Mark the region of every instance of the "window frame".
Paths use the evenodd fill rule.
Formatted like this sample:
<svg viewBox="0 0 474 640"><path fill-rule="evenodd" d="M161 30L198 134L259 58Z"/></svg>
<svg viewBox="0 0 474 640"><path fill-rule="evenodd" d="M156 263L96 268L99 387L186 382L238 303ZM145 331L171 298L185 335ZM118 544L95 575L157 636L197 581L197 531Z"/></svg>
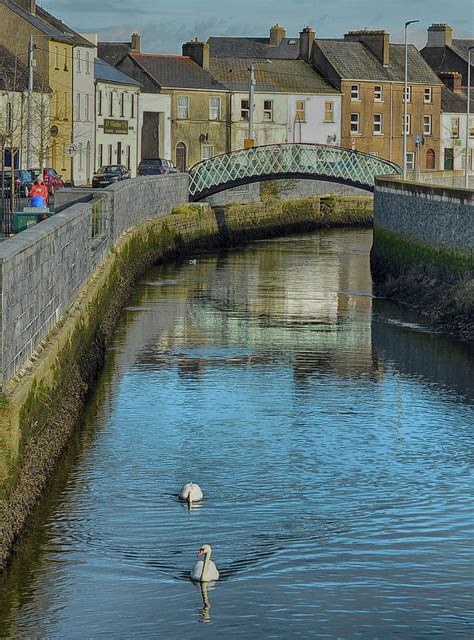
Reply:
<svg viewBox="0 0 474 640"><path fill-rule="evenodd" d="M81 111L82 113L81 104L81 93L76 91L75 117L76 121L79 122L81 121Z"/></svg>
<svg viewBox="0 0 474 640"><path fill-rule="evenodd" d="M248 121L250 117L250 103L249 99L241 99L240 102L240 120L243 121ZM244 106L245 103L248 106Z"/></svg>
<svg viewBox="0 0 474 640"><path fill-rule="evenodd" d="M184 120L189 119L189 96L183 94L177 96L177 119ZM180 105L180 101L184 101L184 103ZM182 111L184 107L185 111ZM185 115L181 114L185 113Z"/></svg>
<svg viewBox="0 0 474 640"><path fill-rule="evenodd" d="M423 136L432 136L432 118L431 114L424 114L423 117Z"/></svg>
<svg viewBox="0 0 474 640"><path fill-rule="evenodd" d="M120 95L120 117L125 117L125 93L122 91Z"/></svg>
<svg viewBox="0 0 474 640"><path fill-rule="evenodd" d="M302 123L306 122L306 111L305 107L307 102L303 99L299 100L296 100L295 105L295 121L298 122ZM304 118L300 118L299 115L301 112Z"/></svg>
<svg viewBox="0 0 474 640"><path fill-rule="evenodd" d="M432 104L433 100L433 91L432 87L425 87L424 90L424 104ZM427 91L428 93L429 99L427 99Z"/></svg>
<svg viewBox="0 0 474 640"><path fill-rule="evenodd" d="M81 73L81 56L80 51L81 50L77 49L76 56L76 73Z"/></svg>
<svg viewBox="0 0 474 640"><path fill-rule="evenodd" d="M201 147L201 160L206 160L214 156L214 145L212 144L202 144ZM210 150L210 155L205 155L204 153L204 149Z"/></svg>
<svg viewBox="0 0 474 640"><path fill-rule="evenodd" d="M329 100L324 102L324 123L334 123L334 101ZM328 107L329 104L329 109Z"/></svg>
<svg viewBox="0 0 474 640"><path fill-rule="evenodd" d="M351 135L360 135L360 127L361 121L360 114L359 112L355 112L350 114L350 131ZM353 128L354 125L356 125L356 129ZM354 120L354 115L356 118L355 122Z"/></svg>
<svg viewBox="0 0 474 640"><path fill-rule="evenodd" d="M114 105L113 94L114 96L113 90L110 90L109 95L109 116L112 117L113 117L114 113Z"/></svg>
<svg viewBox="0 0 474 640"><path fill-rule="evenodd" d="M221 96L209 96L209 120L213 121L217 121L221 120ZM215 101L216 105L212 105L213 101Z"/></svg>
<svg viewBox="0 0 474 640"><path fill-rule="evenodd" d="M452 116L451 119L451 124L450 128L451 132L450 138L453 139L458 139L460 136L460 117L458 116Z"/></svg>
<svg viewBox="0 0 474 640"><path fill-rule="evenodd" d="M384 102L383 91L383 85L374 85L374 102L375 102L379 103Z"/></svg>
<svg viewBox="0 0 474 640"><path fill-rule="evenodd" d="M99 89L97 92L97 114L98 116L102 116L103 100L102 90Z"/></svg>
<svg viewBox="0 0 474 640"><path fill-rule="evenodd" d="M383 114L381 113L374 113L373 116L373 135L375 136L379 136L383 135ZM379 119L378 123L376 120L377 116ZM376 130L378 126L379 130Z"/></svg>
<svg viewBox="0 0 474 640"><path fill-rule="evenodd" d="M402 116L402 136L403 136L405 132L405 130L407 135L411 135L411 114L407 113L409 114L406 114L406 121L403 114Z"/></svg>
<svg viewBox="0 0 474 640"><path fill-rule="evenodd" d="M412 101L412 87L409 85L407 85L407 93L405 97L405 86L403 86L402 93L402 103L405 103L410 104Z"/></svg>
<svg viewBox="0 0 474 640"><path fill-rule="evenodd" d="M360 84L351 84L351 102L356 102L360 101Z"/></svg>
<svg viewBox="0 0 474 640"><path fill-rule="evenodd" d="M415 153L411 151L407 151L406 154L406 165L407 171L414 171L415 167Z"/></svg>
<svg viewBox="0 0 474 640"><path fill-rule="evenodd" d="M263 101L263 120L265 121L272 122L273 120L273 107L274 101L272 100L268 100L268 99Z"/></svg>

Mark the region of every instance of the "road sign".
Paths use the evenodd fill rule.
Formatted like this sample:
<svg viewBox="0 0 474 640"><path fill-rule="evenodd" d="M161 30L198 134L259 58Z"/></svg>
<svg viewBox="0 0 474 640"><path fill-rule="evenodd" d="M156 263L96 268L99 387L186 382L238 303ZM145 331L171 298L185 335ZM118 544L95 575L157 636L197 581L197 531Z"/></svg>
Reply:
<svg viewBox="0 0 474 640"><path fill-rule="evenodd" d="M78 148L77 144L71 143L66 146L66 155L69 157L74 157L77 153L78 152Z"/></svg>

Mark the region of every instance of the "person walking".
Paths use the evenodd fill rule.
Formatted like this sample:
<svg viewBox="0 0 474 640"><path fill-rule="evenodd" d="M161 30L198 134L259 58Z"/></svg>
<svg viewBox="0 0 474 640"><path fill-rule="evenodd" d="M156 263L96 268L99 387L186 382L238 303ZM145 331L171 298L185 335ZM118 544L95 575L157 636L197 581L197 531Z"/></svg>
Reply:
<svg viewBox="0 0 474 640"><path fill-rule="evenodd" d="M40 173L36 178L35 182L31 188L29 192L29 196L31 199L31 203L32 207L43 208L48 206L48 189L44 182L43 177Z"/></svg>

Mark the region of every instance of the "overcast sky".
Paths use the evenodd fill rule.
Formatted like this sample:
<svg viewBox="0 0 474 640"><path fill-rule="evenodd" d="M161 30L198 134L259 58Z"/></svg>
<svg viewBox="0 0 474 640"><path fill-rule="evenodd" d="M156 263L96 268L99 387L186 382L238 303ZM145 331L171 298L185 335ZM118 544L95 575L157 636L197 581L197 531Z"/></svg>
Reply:
<svg viewBox="0 0 474 640"><path fill-rule="evenodd" d="M222 36L267 36L269 27L277 22L287 28L287 36L296 36L305 25L313 27L318 37L339 37L349 30L364 28L382 28L389 31L393 42L403 42L403 25L406 20L421 19L420 25L411 26L410 41L421 47L426 43L426 29L433 22L446 22L454 28L455 37L474 37L473 0L339 0L333 0L325 3L314 0L75 0L36 0L39 4L78 31L98 33L101 40L129 40L131 32L136 31L142 34L142 50L149 52L179 54L183 42L196 36L205 40L209 35Z"/></svg>

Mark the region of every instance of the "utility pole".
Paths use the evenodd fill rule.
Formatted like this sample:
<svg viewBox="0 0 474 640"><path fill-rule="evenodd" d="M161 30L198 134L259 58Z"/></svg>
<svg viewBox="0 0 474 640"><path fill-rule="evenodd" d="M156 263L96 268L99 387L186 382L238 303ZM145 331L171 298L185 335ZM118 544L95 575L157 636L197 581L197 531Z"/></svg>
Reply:
<svg viewBox="0 0 474 640"><path fill-rule="evenodd" d="M33 67L34 63L33 56L34 47L33 42L33 34L30 35L28 58L28 90L27 113L27 164L26 169L31 168L32 164L32 112L33 90Z"/></svg>
<svg viewBox="0 0 474 640"><path fill-rule="evenodd" d="M255 78L255 74L254 65L255 64L251 63L248 69L249 73L249 118L248 137L249 141L254 141L254 96Z"/></svg>
<svg viewBox="0 0 474 640"><path fill-rule="evenodd" d="M470 107L471 63L471 53L473 49L474 51L474 46L470 46L468 49L468 55L467 98L466 123L465 148L465 188L468 189L469 187L469 160L470 156L469 152L470 132Z"/></svg>

